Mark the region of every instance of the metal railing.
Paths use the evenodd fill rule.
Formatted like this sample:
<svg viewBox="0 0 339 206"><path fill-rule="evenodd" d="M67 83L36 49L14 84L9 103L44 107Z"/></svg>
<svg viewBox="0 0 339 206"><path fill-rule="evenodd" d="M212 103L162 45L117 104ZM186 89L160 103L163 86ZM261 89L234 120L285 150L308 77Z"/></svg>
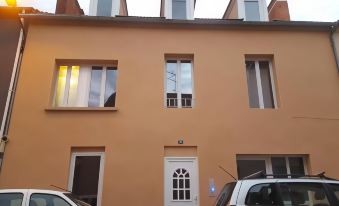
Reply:
<svg viewBox="0 0 339 206"><path fill-rule="evenodd" d="M180 98L182 99L176 98L167 98L167 103L166 103L168 108L192 108L193 104L193 99L191 98Z"/></svg>

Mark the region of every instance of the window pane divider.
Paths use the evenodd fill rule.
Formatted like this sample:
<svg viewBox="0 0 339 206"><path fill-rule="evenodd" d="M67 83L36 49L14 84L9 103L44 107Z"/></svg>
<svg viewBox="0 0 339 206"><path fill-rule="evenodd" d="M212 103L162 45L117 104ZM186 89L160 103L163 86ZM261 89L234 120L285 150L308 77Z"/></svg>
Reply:
<svg viewBox="0 0 339 206"><path fill-rule="evenodd" d="M264 102L262 89L261 80L260 70L259 66L259 62L257 61L255 61L255 69L256 73L257 87L258 94L259 100L259 105L260 109L264 109Z"/></svg>
<svg viewBox="0 0 339 206"><path fill-rule="evenodd" d="M181 62L179 59L177 62L177 83L176 81L177 85L176 87L177 89L177 104L178 108L182 108L181 95Z"/></svg>
<svg viewBox="0 0 339 206"><path fill-rule="evenodd" d="M106 67L103 67L102 72L101 86L100 89L100 104L99 102L100 107L103 107L105 102L104 101L105 92L106 80Z"/></svg>
<svg viewBox="0 0 339 206"><path fill-rule="evenodd" d="M274 78L273 71L272 63L273 62L269 61L269 69L271 81L272 92L274 104L274 108L276 109L277 108L277 104L276 91Z"/></svg>

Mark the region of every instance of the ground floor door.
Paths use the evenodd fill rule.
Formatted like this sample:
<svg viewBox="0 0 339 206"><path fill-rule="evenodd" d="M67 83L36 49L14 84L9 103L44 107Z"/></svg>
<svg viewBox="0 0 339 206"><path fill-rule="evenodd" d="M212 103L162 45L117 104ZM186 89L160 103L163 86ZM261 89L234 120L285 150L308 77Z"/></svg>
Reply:
<svg viewBox="0 0 339 206"><path fill-rule="evenodd" d="M199 206L199 201L198 190L199 192L197 158L193 158L181 157L183 158L175 157L165 157L164 188L164 202L165 206Z"/></svg>
<svg viewBox="0 0 339 206"><path fill-rule="evenodd" d="M103 171L104 153L100 152L92 152L86 153L80 152L78 153L72 153L70 169L69 185L68 189L79 198L85 202L89 203L92 206L101 206L101 196Z"/></svg>

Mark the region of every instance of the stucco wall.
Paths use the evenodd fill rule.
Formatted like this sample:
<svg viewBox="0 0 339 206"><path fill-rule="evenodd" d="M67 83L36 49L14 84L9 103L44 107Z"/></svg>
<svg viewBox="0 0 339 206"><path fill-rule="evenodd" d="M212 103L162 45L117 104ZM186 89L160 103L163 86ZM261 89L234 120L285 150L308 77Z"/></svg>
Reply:
<svg viewBox="0 0 339 206"><path fill-rule="evenodd" d="M71 147L85 147L104 146L106 157L103 190L103 205L163 205L164 146L177 146L178 139L184 139L184 146L197 146L199 166L200 206L211 205L215 199L208 196L209 178L214 177L218 192L224 183L231 180L217 165L221 165L233 174L237 174L235 154L309 154L310 173L326 171L329 176L339 178L338 151L339 121L339 80L327 32L227 30L217 29L189 29L170 27L109 27L32 25L29 30L10 131L10 141L7 147L3 166L0 176L1 188L12 187L50 188L51 183L67 188L71 150ZM44 111L49 105L55 68L55 59L105 59L118 60L117 98L116 103L118 111ZM164 109L164 57L165 53L186 54L194 54L194 86L196 102L194 109ZM249 109L245 63L245 54L273 54L279 107L275 110Z"/></svg>

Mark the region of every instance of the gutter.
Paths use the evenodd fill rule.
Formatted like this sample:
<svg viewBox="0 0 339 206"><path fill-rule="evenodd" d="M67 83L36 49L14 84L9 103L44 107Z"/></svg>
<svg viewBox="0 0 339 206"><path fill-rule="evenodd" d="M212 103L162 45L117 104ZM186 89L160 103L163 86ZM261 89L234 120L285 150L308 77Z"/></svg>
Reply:
<svg viewBox="0 0 339 206"><path fill-rule="evenodd" d="M336 44L335 38L334 36L336 32L338 27L339 21L331 27L330 37L331 45L333 50L334 56L336 63L337 69L339 72L339 55L337 51L338 47L337 49ZM338 43L339 45L339 42Z"/></svg>
<svg viewBox="0 0 339 206"><path fill-rule="evenodd" d="M52 25L50 24L69 25L80 25L80 24L100 26L125 25L123 26L132 25L142 27L151 26L168 27L176 27L187 28L196 27L212 29L239 29L272 30L276 29L281 30L304 30L325 31L329 31L331 26L333 26L333 22L317 22L295 21L244 21L241 19L202 19L196 18L193 20L171 19L166 19L163 17L146 17L124 16L109 17L95 16L86 16L64 15L36 14L20 14L20 17L24 18L27 24L35 23Z"/></svg>
<svg viewBox="0 0 339 206"><path fill-rule="evenodd" d="M21 64L24 48L26 36L25 33L25 29L22 21L20 17L19 19L20 27L21 27L20 32L20 36L19 36L17 49L15 59L13 66L10 84L9 88L6 102L5 109L2 122L0 126L0 137L1 135L0 144L0 171L2 165L5 149L6 144L9 140L8 139L8 135L9 125L11 117L15 94Z"/></svg>

